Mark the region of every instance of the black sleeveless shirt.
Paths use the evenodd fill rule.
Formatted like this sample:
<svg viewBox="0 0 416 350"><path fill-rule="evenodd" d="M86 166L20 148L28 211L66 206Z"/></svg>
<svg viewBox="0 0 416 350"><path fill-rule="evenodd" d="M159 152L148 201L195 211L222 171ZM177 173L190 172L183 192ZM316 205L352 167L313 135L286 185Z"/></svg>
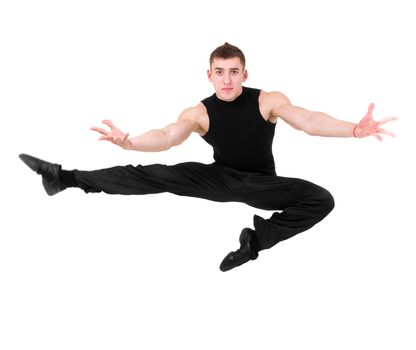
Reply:
<svg viewBox="0 0 416 350"><path fill-rule="evenodd" d="M209 130L202 138L213 147L214 153L214 159L217 163L228 166L241 171L256 172L268 174L275 174L275 165L272 150L272 146L275 129L275 124L265 121L260 112L258 98L259 100L260 90L246 87L243 87L242 93L234 100L230 102L224 101L218 98L215 94L201 101L207 109L209 118Z"/></svg>

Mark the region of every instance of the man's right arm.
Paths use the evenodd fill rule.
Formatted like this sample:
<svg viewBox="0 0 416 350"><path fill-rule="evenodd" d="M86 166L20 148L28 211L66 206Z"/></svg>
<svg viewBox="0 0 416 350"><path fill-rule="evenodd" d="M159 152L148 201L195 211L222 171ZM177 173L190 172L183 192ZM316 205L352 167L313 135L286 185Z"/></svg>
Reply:
<svg viewBox="0 0 416 350"><path fill-rule="evenodd" d="M187 109L183 111L176 122L168 125L164 128L151 130L141 135L129 138L129 134L123 132L119 129L109 120L104 120L103 123L107 125L110 129L109 131L96 127L92 127L91 129L98 132L103 135L99 140L105 140L117 145L126 150L130 150L146 152L158 152L167 150L174 146L178 145L185 141L190 135L193 132L199 132L200 128L198 121L200 118L201 111L199 106L195 106Z"/></svg>

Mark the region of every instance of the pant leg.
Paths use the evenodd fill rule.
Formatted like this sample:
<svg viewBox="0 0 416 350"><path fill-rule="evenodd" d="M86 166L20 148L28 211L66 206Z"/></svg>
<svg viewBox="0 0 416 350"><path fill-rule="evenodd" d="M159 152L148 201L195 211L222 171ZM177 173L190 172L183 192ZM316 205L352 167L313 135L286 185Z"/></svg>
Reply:
<svg viewBox="0 0 416 350"><path fill-rule="evenodd" d="M320 221L334 209L334 200L332 196L326 189L307 181L301 179L271 176L256 175L247 175L246 182L245 197L244 199L245 203L254 207L266 210L277 210L282 212L276 212L267 220L255 215L254 222L259 250L267 249L278 243L310 228Z"/></svg>
<svg viewBox="0 0 416 350"><path fill-rule="evenodd" d="M241 176L215 164L204 164L193 162L187 162L174 165L153 164L144 166L140 165L134 166L130 165L90 171L84 171L74 170L74 174L78 187L82 188L85 192L104 192L110 194L137 195L152 194L165 192L169 192L178 195L202 198L221 202L234 201L242 201L243 186L244 182Z"/></svg>

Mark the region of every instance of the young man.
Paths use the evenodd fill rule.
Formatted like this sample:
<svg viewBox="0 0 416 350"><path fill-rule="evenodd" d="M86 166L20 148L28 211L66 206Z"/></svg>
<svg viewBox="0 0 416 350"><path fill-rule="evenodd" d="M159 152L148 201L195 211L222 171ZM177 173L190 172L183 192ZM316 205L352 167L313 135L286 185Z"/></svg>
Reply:
<svg viewBox="0 0 416 350"><path fill-rule="evenodd" d="M64 171L59 164L53 164L22 153L19 157L33 170L42 176L43 185L48 195L53 195L69 187L78 187L87 192L105 192L111 194L146 194L168 192L178 195L198 197L220 202L239 201L260 209L276 211L268 220L254 215L254 229L244 228L239 236L240 248L226 256L220 266L221 271L226 271L258 257L259 251L270 248L279 242L308 229L323 219L334 208L334 199L327 190L305 180L276 176L272 147L276 121L280 118L296 129L301 130L310 135L359 138L373 136L381 140L381 134L395 136L390 132L381 128L383 124L397 118L386 118L377 122L371 117L374 105L370 104L367 114L358 124L336 119L326 114L293 106L285 95L279 92L267 92L242 86L248 77L243 52L235 46L226 43L213 51L210 57L209 81L213 84L215 93L193 107L185 109L176 121L162 129L149 131L133 138L119 129L109 120L102 121L110 130L97 127L90 128L101 134L100 140L106 140L126 150L153 152L164 151L185 141L192 132L196 132L213 147L215 163L209 164L191 162L168 166L159 164L115 167L91 171Z"/></svg>

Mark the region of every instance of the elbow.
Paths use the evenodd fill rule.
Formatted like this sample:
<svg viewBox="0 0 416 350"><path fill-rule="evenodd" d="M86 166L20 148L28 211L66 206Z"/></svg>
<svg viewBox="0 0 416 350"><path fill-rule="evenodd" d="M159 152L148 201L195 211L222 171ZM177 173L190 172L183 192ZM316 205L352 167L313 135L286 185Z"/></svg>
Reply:
<svg viewBox="0 0 416 350"><path fill-rule="evenodd" d="M317 136L317 130L314 124L313 112L305 110L305 114L303 120L303 124L301 130L303 131L307 134L311 136Z"/></svg>
<svg viewBox="0 0 416 350"><path fill-rule="evenodd" d="M172 147L180 145L182 142L172 130L168 129L162 129L163 138L162 147L163 149L161 150L165 151L171 149Z"/></svg>
<svg viewBox="0 0 416 350"><path fill-rule="evenodd" d="M182 144L182 140L174 139L170 139L172 140L168 140L165 147L166 147L165 150L168 150L176 146L178 146Z"/></svg>
<svg viewBox="0 0 416 350"><path fill-rule="evenodd" d="M319 136L319 133L317 131L310 127L309 127L307 128L306 128L303 130L307 135L312 136Z"/></svg>
<svg viewBox="0 0 416 350"><path fill-rule="evenodd" d="M314 132L312 128L306 123L301 123L303 124L290 124L295 130L304 132L305 133L312 136L314 135Z"/></svg>
<svg viewBox="0 0 416 350"><path fill-rule="evenodd" d="M160 151L166 151L170 149L174 146L175 146L175 143L172 137L170 136L172 136L168 129L163 129L161 130L162 134L162 141L160 147Z"/></svg>

